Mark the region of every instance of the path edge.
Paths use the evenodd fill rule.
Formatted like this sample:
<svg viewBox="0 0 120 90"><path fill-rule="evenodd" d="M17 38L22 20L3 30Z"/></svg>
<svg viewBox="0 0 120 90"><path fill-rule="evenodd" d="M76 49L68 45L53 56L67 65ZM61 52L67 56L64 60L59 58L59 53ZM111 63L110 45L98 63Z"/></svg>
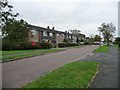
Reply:
<svg viewBox="0 0 120 90"><path fill-rule="evenodd" d="M86 88L88 88L86 89L90 88L91 85L97 76L98 75L101 64L100 62L97 66L97 68L96 72L88 84Z"/></svg>

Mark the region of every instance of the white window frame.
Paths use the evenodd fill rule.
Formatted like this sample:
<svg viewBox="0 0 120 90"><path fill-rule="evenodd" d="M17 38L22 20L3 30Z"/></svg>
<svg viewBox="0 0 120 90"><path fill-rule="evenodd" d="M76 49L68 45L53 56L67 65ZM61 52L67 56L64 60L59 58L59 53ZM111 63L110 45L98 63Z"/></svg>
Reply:
<svg viewBox="0 0 120 90"><path fill-rule="evenodd" d="M47 31L43 31L43 36L48 36L47 33Z"/></svg>
<svg viewBox="0 0 120 90"><path fill-rule="evenodd" d="M31 30L32 34L32 35L36 35L37 33L37 31L35 30Z"/></svg>
<svg viewBox="0 0 120 90"><path fill-rule="evenodd" d="M49 35L51 37L53 37L53 33L50 32Z"/></svg>

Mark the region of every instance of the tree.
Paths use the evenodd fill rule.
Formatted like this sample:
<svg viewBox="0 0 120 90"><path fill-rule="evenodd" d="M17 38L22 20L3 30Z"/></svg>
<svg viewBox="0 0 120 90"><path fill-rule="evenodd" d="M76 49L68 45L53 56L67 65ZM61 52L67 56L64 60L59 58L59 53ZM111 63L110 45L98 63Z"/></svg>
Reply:
<svg viewBox="0 0 120 90"><path fill-rule="evenodd" d="M94 40L95 41L100 41L101 39L102 38L98 35L95 35Z"/></svg>
<svg viewBox="0 0 120 90"><path fill-rule="evenodd" d="M89 43L92 44L94 43L94 37L95 37L92 33L89 38Z"/></svg>
<svg viewBox="0 0 120 90"><path fill-rule="evenodd" d="M0 14L1 20L1 26L5 25L5 23L12 19L12 20L16 18L14 17L16 17L20 14L16 13L15 15L12 11L13 6L11 4L10 6L7 0L0 0L0 10L1 16Z"/></svg>
<svg viewBox="0 0 120 90"><path fill-rule="evenodd" d="M101 27L98 27L98 31L102 32L102 33L104 40L107 44L108 45L109 45L111 40L112 40L113 36L113 33L115 33L116 29L114 25L112 23L108 23L108 24L103 23L102 25L101 23Z"/></svg>
<svg viewBox="0 0 120 90"><path fill-rule="evenodd" d="M115 40L115 44L116 44L120 43L120 37L116 37Z"/></svg>
<svg viewBox="0 0 120 90"><path fill-rule="evenodd" d="M7 23L3 26L2 30L2 34L4 35L3 39L6 39L12 41L12 40L17 41L26 41L28 38L28 30L29 30L27 22L25 22L25 21L21 19L22 20L10 20L9 22L5 22Z"/></svg>

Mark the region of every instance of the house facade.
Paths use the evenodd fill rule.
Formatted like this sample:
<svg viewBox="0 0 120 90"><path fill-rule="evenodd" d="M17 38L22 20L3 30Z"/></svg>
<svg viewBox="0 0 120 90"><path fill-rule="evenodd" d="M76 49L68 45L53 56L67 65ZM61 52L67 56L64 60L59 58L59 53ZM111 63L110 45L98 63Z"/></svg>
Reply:
<svg viewBox="0 0 120 90"><path fill-rule="evenodd" d="M29 41L40 42L50 42L54 44L57 44L63 42L65 40L69 43L76 43L76 39L79 38L85 39L85 35L81 34L82 35L78 35L72 34L66 31L64 32L56 30L55 29L54 27L50 28L48 25L47 28L39 27L40 26L29 25L28 39Z"/></svg>

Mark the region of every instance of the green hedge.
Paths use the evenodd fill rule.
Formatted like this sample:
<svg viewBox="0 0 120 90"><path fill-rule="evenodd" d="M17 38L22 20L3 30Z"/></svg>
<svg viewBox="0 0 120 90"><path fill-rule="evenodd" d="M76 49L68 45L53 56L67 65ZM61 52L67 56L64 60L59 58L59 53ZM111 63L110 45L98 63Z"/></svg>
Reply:
<svg viewBox="0 0 120 90"><path fill-rule="evenodd" d="M40 47L37 43L34 47L31 42L18 42L7 40L3 40L2 45L2 50L24 50L35 49L39 49Z"/></svg>
<svg viewBox="0 0 120 90"><path fill-rule="evenodd" d="M66 47L75 46L79 46L79 44L73 43L58 43L58 47L62 48Z"/></svg>
<svg viewBox="0 0 120 90"><path fill-rule="evenodd" d="M120 43L119 41L118 46L120 49Z"/></svg>
<svg viewBox="0 0 120 90"><path fill-rule="evenodd" d="M37 49L48 49L52 48L52 45L49 43L44 43L46 42L42 43L36 43L33 47L32 42L24 42L26 41L22 42L21 41L17 42L19 41L15 42L17 41L3 40L2 43L2 50L24 50Z"/></svg>
<svg viewBox="0 0 120 90"><path fill-rule="evenodd" d="M44 49L48 49L52 48L52 44L47 42L41 42L43 43L39 43L40 47Z"/></svg>

